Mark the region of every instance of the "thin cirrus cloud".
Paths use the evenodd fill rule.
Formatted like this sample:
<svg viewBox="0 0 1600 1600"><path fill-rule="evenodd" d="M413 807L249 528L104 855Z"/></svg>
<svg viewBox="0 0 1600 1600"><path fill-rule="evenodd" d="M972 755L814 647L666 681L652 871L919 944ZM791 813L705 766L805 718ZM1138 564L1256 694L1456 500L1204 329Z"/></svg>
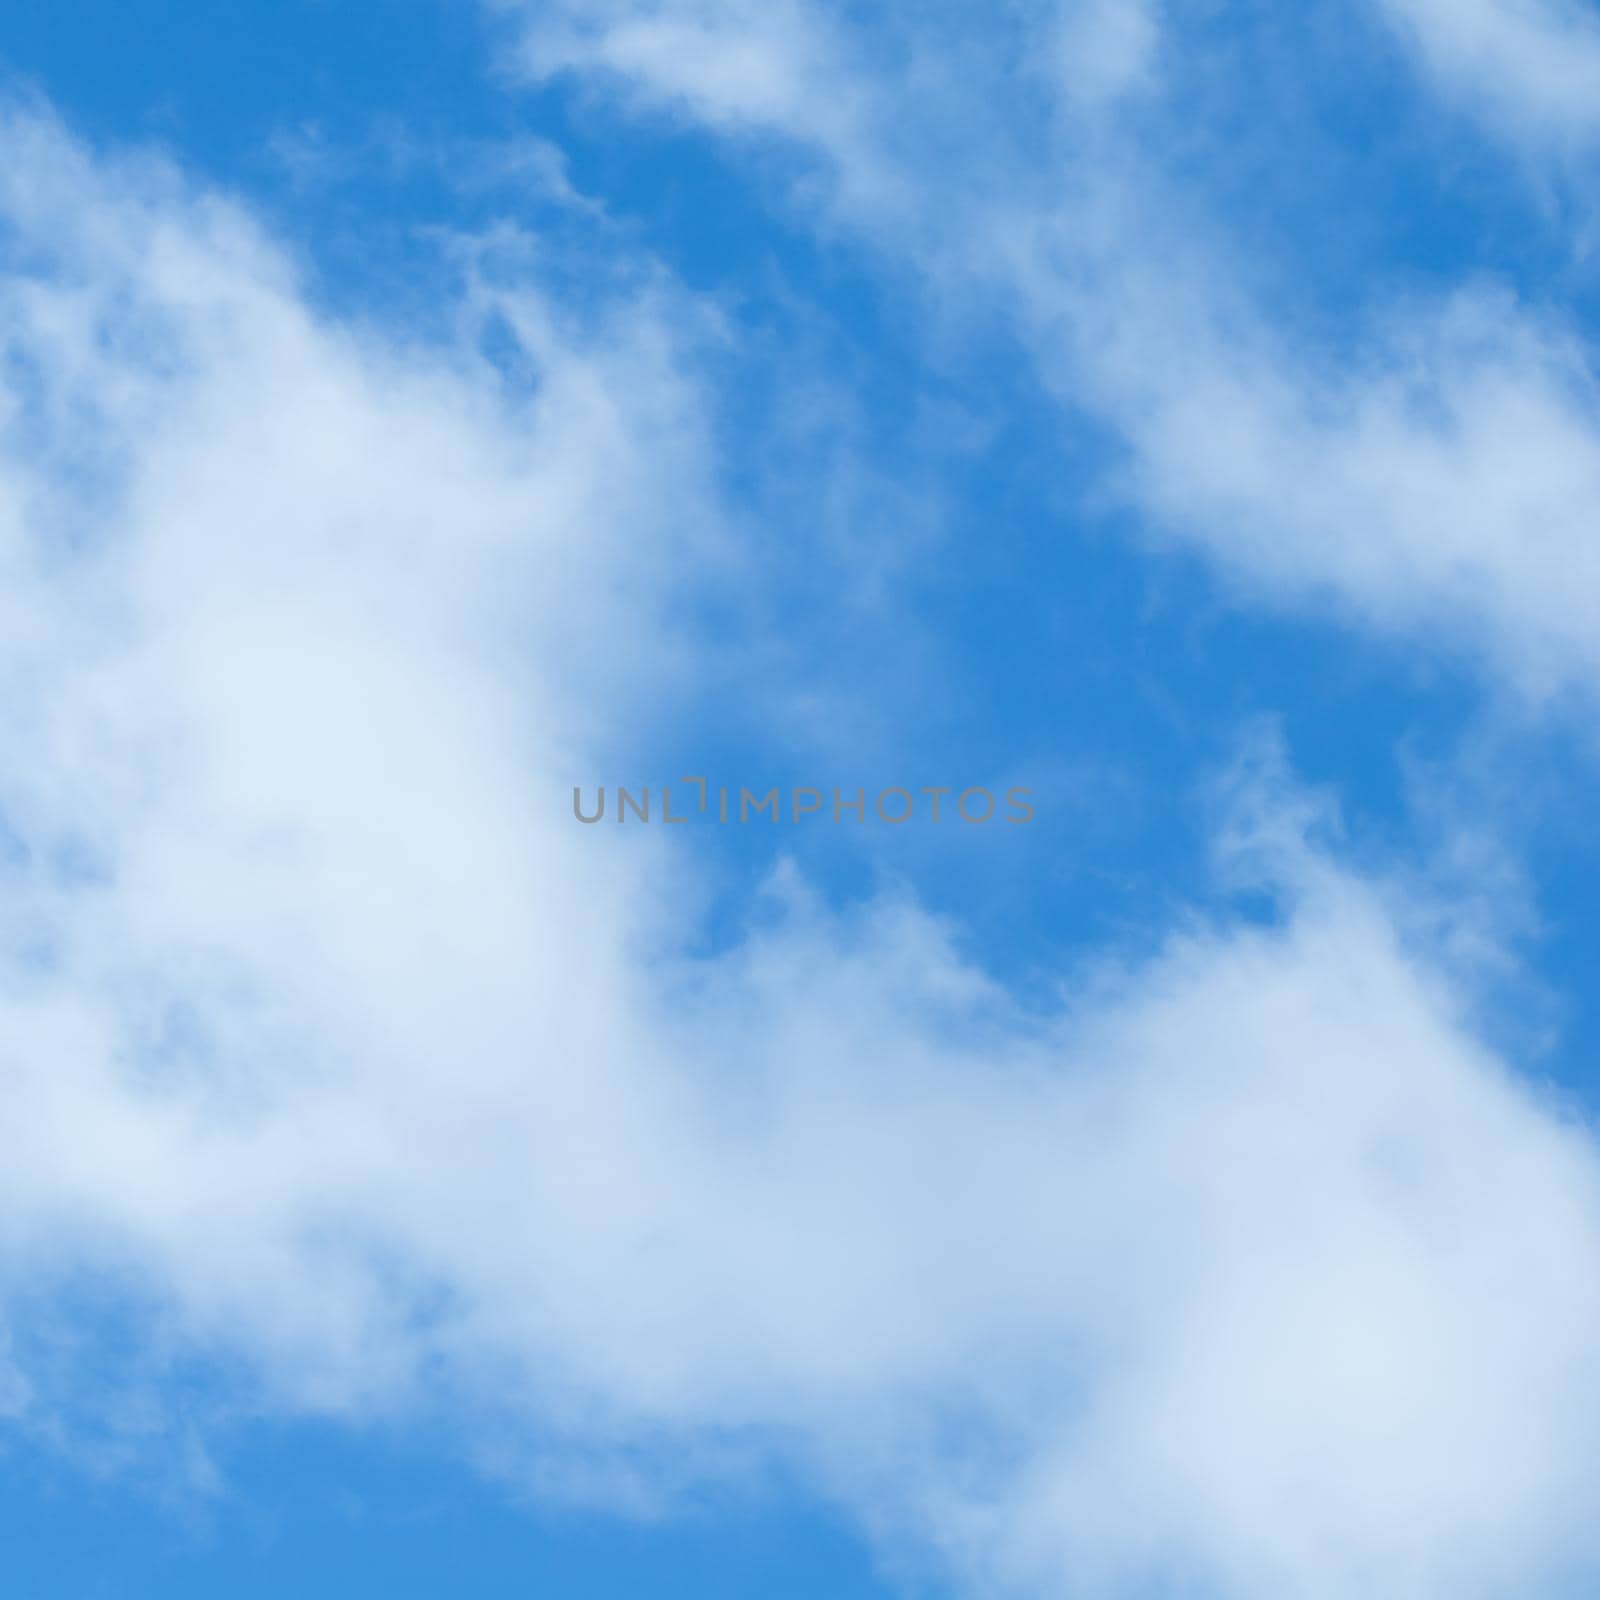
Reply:
<svg viewBox="0 0 1600 1600"><path fill-rule="evenodd" d="M1227 1595L1507 1595L1600 1560L1588 1491L1600 1391L1600 1150L1474 1036L1474 986L1411 893L1337 865L1314 813L1267 757L1242 777L1230 856L1281 898L1271 925L1192 919L1147 959L1066 979L1055 1010L1029 1013L958 953L956 933L901 893L833 911L790 868L774 876L767 922L717 957L691 955L680 924L693 865L656 831L605 835L572 826L559 785L597 751L628 747L657 663L683 653L671 588L710 560L685 529L738 526L720 494L693 307L649 280L575 321L532 280L464 278L460 337L426 346L313 309L286 254L242 208L154 162L91 155L41 112L12 111L4 129L6 383L0 478L6 572L0 796L9 835L0 1028L3 1285L12 1306L95 1269L180 1344L226 1358L256 1404L298 1415L453 1414L545 1485L658 1496L751 1457L783 1456L897 1550L934 1562L972 1593L1116 1595L1176 1581ZM16 1318L3 1401L15 1427L47 1430L62 1398ZM488 314L538 374L519 390L475 352ZM571 668L584 639L633 640L606 681Z"/></svg>
<svg viewBox="0 0 1600 1600"><path fill-rule="evenodd" d="M899 7L870 24L825 5L787 6L773 17L737 5L617 3L602 9L543 8L527 20L517 59L536 78L562 73L622 94L629 105L696 121L724 136L808 153L814 170L776 176L818 226L855 233L938 310L1005 308L1041 374L1069 410L1110 425L1125 454L1119 489L1151 535L1201 550L1253 602L1334 611L1386 635L1488 659L1495 677L1535 702L1595 681L1600 564L1590 532L1600 493L1600 410L1588 338L1559 305L1527 303L1491 276L1428 292L1374 285L1346 338L1316 340L1275 320L1230 229L1163 159L1163 145L1182 146L1181 98L1173 88L1186 40L1179 19L1154 7L1043 6L1011 17L1006 27L947 29ZM1586 18L1484 3L1465 7L1395 6L1482 53L1559 86L1600 70ZM704 63L749 52L770 63L732 95ZM1570 94L1570 121L1600 100L1583 85ZM1536 72L1544 53L1565 63L1561 74ZM826 79L830 95L801 91Z"/></svg>

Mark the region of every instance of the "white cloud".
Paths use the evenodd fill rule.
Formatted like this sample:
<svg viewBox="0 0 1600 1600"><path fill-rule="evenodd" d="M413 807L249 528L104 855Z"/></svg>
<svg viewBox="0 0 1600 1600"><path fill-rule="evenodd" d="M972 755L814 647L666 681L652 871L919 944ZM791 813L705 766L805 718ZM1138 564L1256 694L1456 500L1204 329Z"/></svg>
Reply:
<svg viewBox="0 0 1600 1600"><path fill-rule="evenodd" d="M492 8L510 13L522 26L517 58L522 71L538 79L563 73L597 75L625 93L636 90L639 105L658 106L737 136L783 139L821 153L836 182L876 210L893 204L889 170L872 153L878 141L871 83L843 37L802 0L778 0L756 7L734 0L610 0L598 4L559 2L530 14L519 4L488 0Z"/></svg>
<svg viewBox="0 0 1600 1600"><path fill-rule="evenodd" d="M828 38L805 7L787 0L758 10L729 0L697 0L691 4L638 4L625 0L613 0L598 6L557 6L544 15L526 47L529 68L539 73L576 68L611 70L624 80L645 79L657 94L682 102L693 114L724 125L770 126L825 141L838 110L821 92L826 76L835 66Z"/></svg>
<svg viewBox="0 0 1600 1600"><path fill-rule="evenodd" d="M514 1066L604 999L616 977L619 905L636 897L640 852L556 850L566 783L601 755L592 733L605 706L643 707L680 669L651 622L714 517L696 402L667 329L694 319L645 296L592 331L572 326L537 294L470 285L462 350L428 353L320 320L302 305L291 268L238 211L160 171L96 167L45 123L20 115L7 124L6 425L3 447L6 737L0 803L15 844L6 900L7 1169L14 1189L39 1201L7 1216L21 1249L47 1216L104 1241L110 1199L121 1243L170 1263L197 1321L246 1329L313 1387L386 1382L374 1331L379 1287L338 1242L339 1196L296 1187L312 1166L356 1176L389 1152L361 1101L412 1105L406 1065L445 1076L458 1056L516 1076L530 1115L541 1091ZM511 398L472 349L479 321L492 314L518 331L537 389Z"/></svg>
<svg viewBox="0 0 1600 1600"><path fill-rule="evenodd" d="M1224 291L1183 292L1140 263L1114 257L1087 295L1048 274L1032 286L1034 316L1058 319L1070 305L1075 330L1056 350L1052 375L1069 401L1088 400L1116 423L1130 451L1125 487L1157 527L1204 550L1259 599L1326 606L1381 632L1489 654L1496 677L1536 701L1577 685L1589 694L1600 679L1600 657L1591 620L1600 604L1600 556L1591 533L1600 499L1600 431L1588 352L1558 317L1541 317L1494 290L1468 290L1438 303L1407 306L1370 327L1364 347L1348 365L1282 337L1249 309L1230 317Z"/></svg>
<svg viewBox="0 0 1600 1600"><path fill-rule="evenodd" d="M663 114L704 126L754 149L803 153L810 165L784 175L801 202L880 227L915 231L992 198L997 141L1017 156L1013 176L1032 158L1011 141L1006 101L989 102L982 89L998 71L1014 76L1017 101L1030 102L1041 87L1078 121L1103 115L1153 79L1160 38L1152 0L1052 0L971 15L958 8L893 5L851 12L798 0L614 0L529 6L521 0L485 0L489 9L514 20L514 69L533 81L565 75L606 87L637 112Z"/></svg>
<svg viewBox="0 0 1600 1600"><path fill-rule="evenodd" d="M1486 118L1501 133L1536 148L1574 151L1591 145L1600 134L1600 17L1586 0L1379 0L1382 10L1441 88Z"/></svg>
<svg viewBox="0 0 1600 1600"><path fill-rule="evenodd" d="M1468 993L1418 937L1400 896L1336 870L1305 837L1298 807L1258 781L1249 838L1287 904L1281 927L1193 926L1148 963L1077 984L1051 1019L1027 1018L953 950L950 932L904 901L835 915L783 876L768 929L711 962L679 955L693 890L657 830L581 830L566 815L569 781L628 738L649 678L675 647L660 613L687 526L718 515L678 304L625 300L598 326L574 327L533 289L468 288L521 329L542 384L519 400L468 350L423 350L310 312L288 263L239 210L158 169L95 162L35 115L7 122L4 389L0 806L13 839L0 960L0 1257L13 1304L88 1265L156 1307L168 1336L245 1362L271 1405L349 1413L450 1402L498 1437L522 1435L557 1483L631 1448L706 1470L752 1446L793 1451L884 1536L939 1550L978 1592L1108 1595L1172 1571L1228 1595L1513 1595L1596 1551L1589 1464L1600 1396L1600 1163L1591 1137L1542 1103L1472 1038ZM26 1422L53 1402L18 1338L4 1392Z"/></svg>
<svg viewBox="0 0 1600 1600"><path fill-rule="evenodd" d="M1494 673L1534 700L1595 680L1600 575L1591 530L1600 500L1600 428L1592 349L1556 307L1529 307L1490 283L1374 304L1355 339L1330 350L1278 325L1245 286L1252 280L1223 229L1167 171L1149 125L1125 118L1127 90L1156 85L1157 12L1061 4L1024 9L1004 27L970 29L956 47L931 23L921 30L895 12L894 40L918 72L883 66L883 47L833 31L832 52L848 63L848 103L872 108L841 133L783 109L760 117L764 131L819 154L832 170L880 173L870 189L840 179L828 195L827 224L861 233L941 311L1007 312L1062 401L1111 425L1128 452L1122 487L1153 529L1203 550L1259 601L1327 607L1384 633L1489 656ZM659 62L605 57L635 99L697 112ZM714 25L740 37L755 13L738 7L720 9ZM1093 66L1081 82L1055 71L1062 54ZM1058 117L1039 116L1039 82L1053 86ZM700 108L710 127L725 126L723 112ZM1568 53L1577 73L1586 58L1580 41ZM785 38L803 26L789 10Z"/></svg>

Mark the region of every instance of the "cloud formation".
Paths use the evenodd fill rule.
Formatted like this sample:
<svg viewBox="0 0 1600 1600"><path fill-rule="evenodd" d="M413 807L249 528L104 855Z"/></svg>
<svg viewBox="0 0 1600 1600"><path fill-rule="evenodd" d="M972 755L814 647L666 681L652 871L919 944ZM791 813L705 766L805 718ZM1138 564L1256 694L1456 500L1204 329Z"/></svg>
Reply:
<svg viewBox="0 0 1600 1600"><path fill-rule="evenodd" d="M785 7L781 25L745 7L616 2L574 32L553 24L545 7L529 18L521 59L527 71L586 72L596 85L623 86L629 105L697 119L714 131L810 154L815 170L779 180L829 230L854 233L943 314L1004 312L1065 408L1109 426L1126 454L1122 493L1147 526L1205 553L1254 600L1331 610L1385 635L1477 655L1534 701L1595 680L1594 616L1600 589L1590 530L1600 496L1600 437L1592 349L1558 305L1526 303L1492 277L1431 294L1375 289L1338 345L1289 328L1276 318L1225 219L1210 214L1162 156L1183 130L1182 74L1161 64L1181 57L1186 38L1178 21L1143 5L1125 11L1069 4L1024 8L988 28L957 9L927 18L892 6L868 24L823 5ZM1579 81L1591 69L1586 18L1556 13L1485 4L1463 7L1399 6L1476 53L1557 89L1573 81L1570 110L1600 103ZM742 76L737 99L688 78L686 65L751 51L790 66ZM719 41L711 53L673 31L690 27ZM646 52L628 45L642 27L659 46ZM1560 74L1537 71L1541 51L1563 62ZM800 89L824 77L836 87L829 96Z"/></svg>
<svg viewBox="0 0 1600 1600"><path fill-rule="evenodd" d="M961 953L959 933L895 893L841 912L782 870L753 928L718 957L691 955L694 875L663 830L586 830L569 819L570 775L635 738L651 684L680 653L670 599L703 528L724 522L691 306L649 285L575 321L529 280L463 276L460 338L426 346L315 311L290 259L239 206L154 163L92 156L36 111L4 127L5 412L0 445L6 910L0 972L0 1260L12 1305L91 1270L145 1307L166 1338L239 1364L262 1405L344 1416L444 1404L473 1432L513 1439L548 1482L629 1468L655 1487L781 1454L900 1548L933 1553L975 1593L1106 1596L1178 1582L1221 1595L1505 1596L1598 1560L1589 1459L1600 1400L1600 1160L1592 1139L1475 1037L1473 984L1399 887L1339 867L1315 812L1269 764L1243 783L1229 857L1278 896L1267 921L1194 919L1149 957L1066 978L1048 1014L1026 1010ZM2 1395L24 1426L57 1400L20 1340ZM1345 473L1376 497L1394 469L1376 442ZM1235 402L1257 430L1295 413L1256 396ZM1216 502L1265 491L1235 465ZM516 360L481 355L485 319Z"/></svg>
<svg viewBox="0 0 1600 1600"><path fill-rule="evenodd" d="M1600 18L1581 0L1380 0L1382 11L1441 89L1490 123L1496 132L1539 153L1576 153L1592 148L1600 132Z"/></svg>

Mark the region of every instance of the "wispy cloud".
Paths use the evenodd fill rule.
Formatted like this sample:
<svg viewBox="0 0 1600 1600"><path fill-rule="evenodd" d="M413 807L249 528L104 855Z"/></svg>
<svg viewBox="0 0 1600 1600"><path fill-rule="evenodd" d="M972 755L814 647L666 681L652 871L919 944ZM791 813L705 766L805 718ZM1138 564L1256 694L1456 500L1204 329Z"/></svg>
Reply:
<svg viewBox="0 0 1600 1600"><path fill-rule="evenodd" d="M539 70L580 68L625 84L630 101L700 116L710 128L760 134L811 151L832 184L803 183L801 199L831 229L852 231L941 311L1003 308L1065 406L1111 424L1127 452L1121 489L1149 526L1209 554L1258 601L1328 607L1381 632L1482 655L1535 701L1595 676L1592 618L1600 593L1590 529L1600 494L1600 442L1592 350L1558 305L1530 305L1490 279L1431 294L1376 289L1338 347L1278 322L1253 283L1240 245L1163 158L1162 143L1178 139L1182 103L1163 96L1157 11L1142 7L1111 20L1096 7L1035 7L988 28L890 10L851 32L830 7L786 8L781 36L759 23L760 44L810 80L823 36L840 95L751 90L738 104L684 88L683 63L707 59L689 46L633 54L617 45L629 27L714 29L723 50L755 49L748 9L617 4L586 31L587 50L551 54L543 11L531 25L523 59ZM1574 12L1567 41L1534 13L1488 4L1457 8L1412 7L1499 61L1498 28L1563 57L1551 91L1588 70L1587 23ZM824 103L849 105L849 121L818 116ZM1510 51L1512 82L1533 45ZM1186 42L1178 20L1166 19L1176 51Z"/></svg>
<svg viewBox="0 0 1600 1600"><path fill-rule="evenodd" d="M1378 0L1382 10L1439 88L1466 108L1483 116L1496 132L1539 154L1574 154L1593 147L1600 136L1600 18L1584 0Z"/></svg>

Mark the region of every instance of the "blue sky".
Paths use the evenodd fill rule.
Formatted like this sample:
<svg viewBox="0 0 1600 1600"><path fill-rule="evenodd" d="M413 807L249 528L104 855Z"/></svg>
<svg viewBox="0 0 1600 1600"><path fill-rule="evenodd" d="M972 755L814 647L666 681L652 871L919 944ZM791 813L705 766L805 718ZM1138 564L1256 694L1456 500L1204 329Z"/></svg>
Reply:
<svg viewBox="0 0 1600 1600"><path fill-rule="evenodd" d="M1084 0L861 6L817 0L489 0L55 6L15 0L0 25L0 482L4 1109L0 1116L0 1530L16 1595L1065 1596L1554 1596L1586 1592L1599 1563L1590 1440L1600 1413L1600 1151L1594 1130L1600 856L1591 825L1600 629L1597 217L1600 18L1584 0L1317 0L1303 7ZM752 789L1029 788L1032 823L583 827L571 789L675 784L691 774Z"/></svg>

